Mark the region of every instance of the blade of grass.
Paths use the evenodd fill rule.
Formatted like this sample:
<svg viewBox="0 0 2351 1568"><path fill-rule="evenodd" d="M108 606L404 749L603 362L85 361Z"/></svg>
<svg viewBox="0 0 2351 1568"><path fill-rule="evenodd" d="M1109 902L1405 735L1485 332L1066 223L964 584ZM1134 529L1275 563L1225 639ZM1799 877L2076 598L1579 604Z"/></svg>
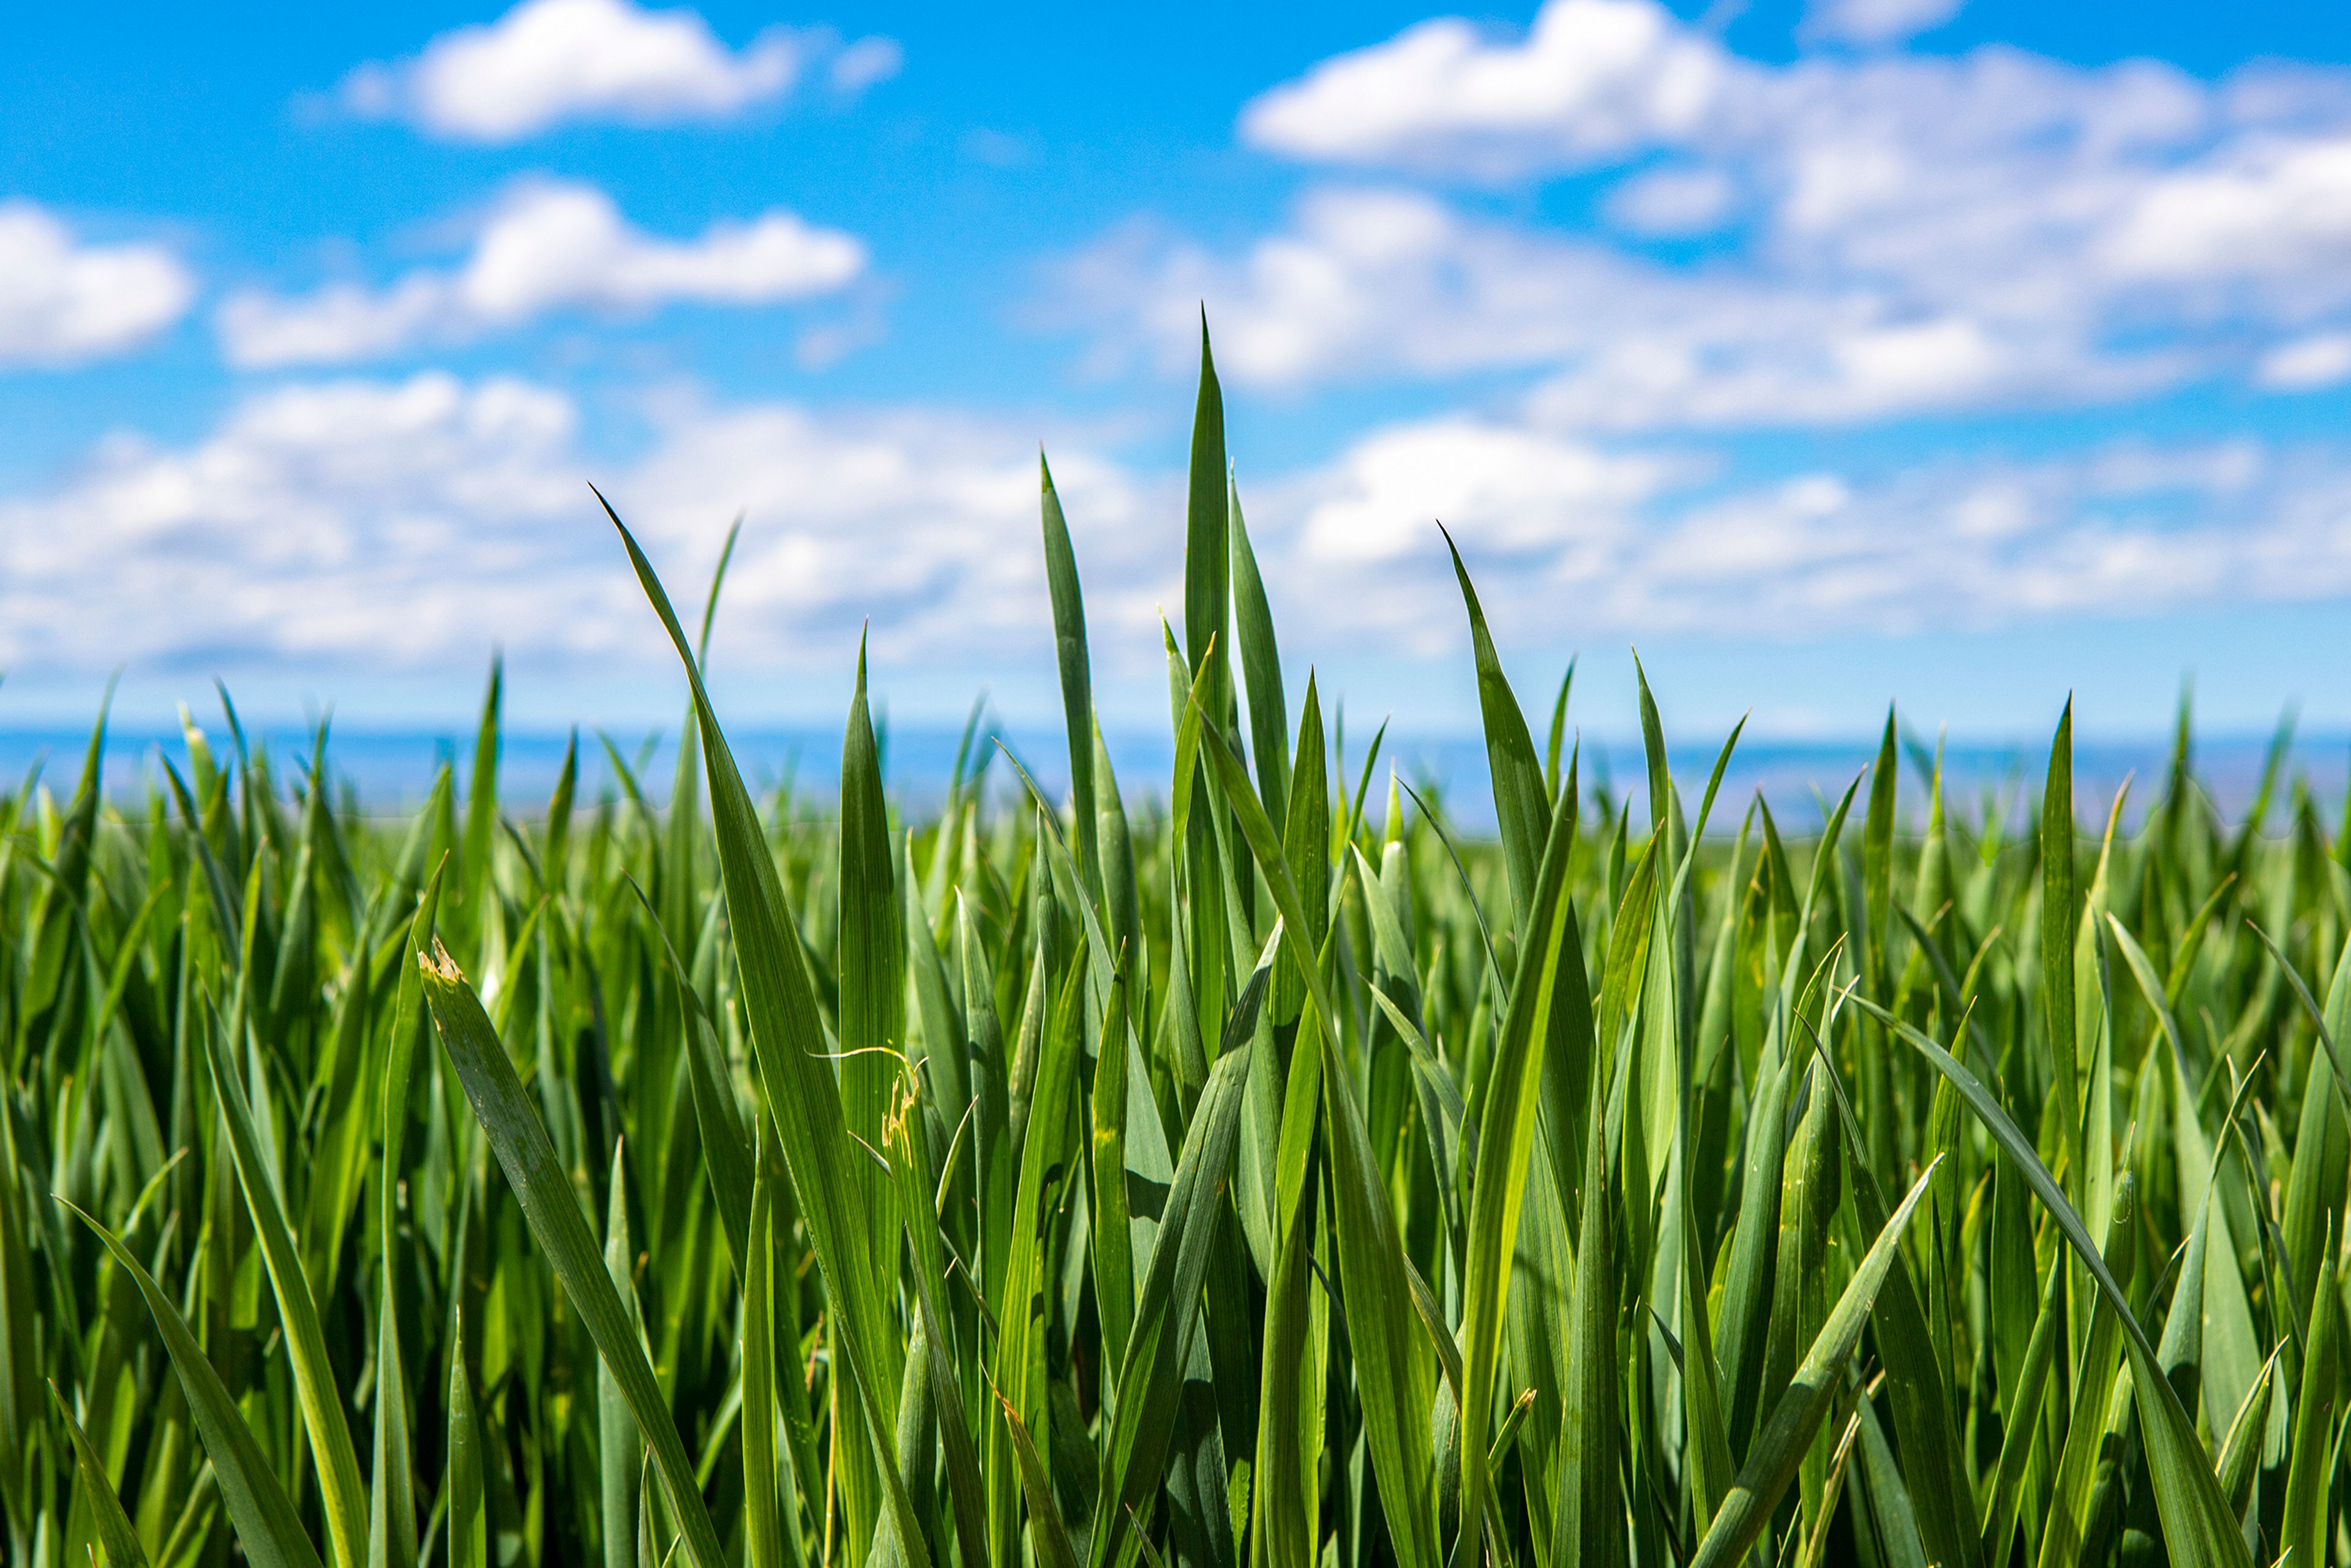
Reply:
<svg viewBox="0 0 2351 1568"><path fill-rule="evenodd" d="M451 1359L447 1409L447 1471L444 1484L449 1568L489 1568L487 1518L483 1467L481 1427L472 1383L464 1354L462 1326Z"/></svg>
<svg viewBox="0 0 2351 1568"><path fill-rule="evenodd" d="M2338 1372L2336 1365L2339 1307L2335 1239L2331 1232L2323 1249L2310 1309L2309 1353L2305 1358L2293 1430L2288 1446L2289 1466L2280 1540L2280 1563L2321 1563L2331 1543L2326 1539L2328 1496L2335 1463L2333 1415Z"/></svg>
<svg viewBox="0 0 2351 1568"><path fill-rule="evenodd" d="M1985 1499L1980 1552L1987 1563L2007 1563L2027 1469L2042 1428L2041 1407L2062 1326L2062 1304L2059 1293L2065 1269L2062 1255L2050 1268L2018 1382L2002 1413L2004 1429L1991 1490Z"/></svg>
<svg viewBox="0 0 2351 1568"><path fill-rule="evenodd" d="M1244 679L1257 781L1270 820L1286 821L1288 809L1288 783L1291 770L1288 742L1288 717L1278 645L1269 603L1236 489L1228 481L1227 497L1229 520L1231 587L1237 646Z"/></svg>
<svg viewBox="0 0 2351 1568"><path fill-rule="evenodd" d="M1020 1482L1028 1499L1030 1527L1029 1537L1036 1563L1042 1568L1078 1568L1079 1560L1034 1443L1016 1407L998 1395L1000 1412L1018 1461Z"/></svg>
<svg viewBox="0 0 2351 1568"><path fill-rule="evenodd" d="M636 1511L640 1480L645 1462L644 1443L620 1379L611 1365L600 1357L596 1375L601 1515L605 1568L628 1568L637 1535ZM623 1145L616 1141L610 1168L603 1265L632 1335L642 1336L643 1327L633 1281L636 1255L628 1218L628 1166Z"/></svg>
<svg viewBox="0 0 2351 1568"><path fill-rule="evenodd" d="M414 1568L418 1560L410 1416L393 1286L398 1230L397 1214L413 1071L418 1046L427 1027L421 974L405 963L400 965L379 1108L381 1147L379 1245L381 1274L369 1542L369 1568ZM445 854L427 880L407 935L407 951L421 951L431 942L446 865Z"/></svg>
<svg viewBox="0 0 2351 1568"><path fill-rule="evenodd" d="M742 1444L745 1483L744 1534L746 1568L798 1568L801 1561L796 1524L788 1526L779 1504L778 1452L775 1435L778 1419L774 1360L774 1255L771 1184L758 1172L754 1180L744 1281L741 1331L742 1396Z"/></svg>
<svg viewBox="0 0 2351 1568"><path fill-rule="evenodd" d="M2061 1568L2081 1558L2096 1464L2106 1429L2121 1350L2114 1304L2101 1296L2093 1309L2089 1333L2075 1368L2073 1406L2042 1531L2039 1562L2043 1568ZM2136 1200L2135 1179L2126 1171L2116 1193L2107 1247L2109 1269L2120 1262L2130 1241Z"/></svg>
<svg viewBox="0 0 2351 1568"><path fill-rule="evenodd" d="M1238 1141L1241 1105L1252 1047L1253 1026L1217 1059L1189 1125L1163 1212L1160 1233L1117 1384L1123 1392L1102 1452L1098 1508L1105 1523L1092 1533L1088 1558L1093 1568L1133 1562L1144 1538L1140 1528L1121 1528L1114 1521L1148 1519L1171 1447L1184 1370L1187 1364L1213 1239Z"/></svg>
<svg viewBox="0 0 2351 1568"><path fill-rule="evenodd" d="M72 1444L79 1485L93 1515L110 1568L147 1568L148 1560L129 1517L107 1477L106 1467L53 1381L48 1385L53 1403Z"/></svg>
<svg viewBox="0 0 2351 1568"><path fill-rule="evenodd" d="M712 816L752 1041L766 1096L828 1292L845 1325L840 1339L904 1540L914 1568L926 1568L925 1549L892 1458L904 1354L877 1283L874 1240L857 1161L872 1158L849 1138L810 978L767 839L665 592L633 538L606 505L643 588L685 666L703 737Z"/></svg>
<svg viewBox="0 0 2351 1568"><path fill-rule="evenodd" d="M1073 1165L1068 1139L1083 1044L1084 966L1073 963L1061 987L1036 1073L1017 1194L1008 1265L994 1311L998 1331L993 1381L998 1404L1033 1425L1050 1419L1046 1338L1052 1316L1053 1291L1047 1267L1050 1226ZM1010 1422L990 1425L986 1448L989 1494L989 1539L993 1562L1012 1562L1019 1552L1019 1501L1024 1488Z"/></svg>
<svg viewBox="0 0 2351 1568"><path fill-rule="evenodd" d="M230 1150L287 1334L286 1343L304 1425L316 1460L334 1560L353 1568L365 1561L368 1502L314 1298L242 1089L219 1030L202 1030L214 1092L229 1137Z"/></svg>
<svg viewBox="0 0 2351 1568"><path fill-rule="evenodd" d="M1481 608L1458 550L1447 531L1445 538L1468 619L1493 793L1514 904L1523 925L1535 900L1544 840L1553 813L1541 767L1521 710L1503 672Z"/></svg>
<svg viewBox="0 0 2351 1568"><path fill-rule="evenodd" d="M1524 936L1503 1029L1486 1078L1468 1245L1463 1317L1465 1389L1461 1413L1461 1523L1455 1553L1476 1553L1482 1539L1488 1483L1484 1457L1500 1354L1503 1323L1541 1101L1538 1090L1554 998L1560 995L1565 939L1573 924L1562 911L1575 819L1573 803L1564 800L1552 810L1546 846L1524 915Z"/></svg>
<svg viewBox="0 0 2351 1568"><path fill-rule="evenodd" d="M1050 469L1040 452L1042 532L1071 770L1071 786L1078 861L1090 896L1100 900L1102 889L1093 773L1094 720L1085 618L1077 566L1061 502Z"/></svg>

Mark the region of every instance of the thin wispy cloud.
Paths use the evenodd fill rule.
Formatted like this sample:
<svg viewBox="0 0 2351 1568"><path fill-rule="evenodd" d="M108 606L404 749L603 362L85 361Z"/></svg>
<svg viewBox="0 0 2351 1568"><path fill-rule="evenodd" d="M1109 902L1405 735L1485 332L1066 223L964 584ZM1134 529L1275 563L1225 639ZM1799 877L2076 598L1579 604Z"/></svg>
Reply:
<svg viewBox="0 0 2351 1568"><path fill-rule="evenodd" d="M233 364L253 368L351 362L472 340L564 310L636 316L678 302L748 308L803 300L839 291L864 272L868 252L861 240L778 208L747 221L720 221L688 240L653 236L628 222L607 194L584 183L532 178L512 185L481 219L465 257L452 267L417 267L380 287L340 281L291 298L246 290L225 302L216 320L224 350Z"/></svg>
<svg viewBox="0 0 2351 1568"><path fill-rule="evenodd" d="M537 136L566 123L606 122L646 126L726 120L813 85L852 96L896 73L902 57L894 41L874 37L846 44L831 29L769 26L738 48L727 45L691 9L647 9L626 0L525 0L496 21L439 34L410 58L360 65L347 76L337 94L345 110L362 118L402 120L434 137L500 144Z"/></svg>
<svg viewBox="0 0 2351 1568"><path fill-rule="evenodd" d="M1950 21L1960 11L1963 0L1814 0L1807 8L1802 33L1808 39L1826 39L1865 47L1899 44Z"/></svg>

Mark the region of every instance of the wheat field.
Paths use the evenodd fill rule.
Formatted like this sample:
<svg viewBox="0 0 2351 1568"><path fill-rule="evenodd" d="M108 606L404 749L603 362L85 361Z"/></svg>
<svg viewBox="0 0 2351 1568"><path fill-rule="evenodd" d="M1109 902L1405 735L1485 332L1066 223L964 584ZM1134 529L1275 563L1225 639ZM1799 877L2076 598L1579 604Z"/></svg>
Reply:
<svg viewBox="0 0 2351 1568"><path fill-rule="evenodd" d="M835 793L751 789L699 678L718 582L692 635L624 526L616 538L689 677L692 706L665 809L613 754L615 790L584 800L576 746L549 800L503 798L496 677L470 764L402 821L367 816L336 786L328 738L288 760L193 724L143 793L107 795L102 721L69 796L30 783L0 801L0 1492L12 1563L416 1568L1007 1564L1632 1568L2314 1563L2346 1557L2342 1496L2351 841L2273 756L2255 804L2229 822L2199 784L2184 723L2171 769L2126 801L2074 799L2068 707L2029 800L1962 800L1889 715L1876 763L1797 821L1672 772L1645 684L1646 786L1622 800L1584 779L1563 685L1515 694L1461 572L1493 801L1481 833L1367 748L1337 747L1313 680L1293 691L1226 461L1221 401L1205 345L1182 550L1183 623L1166 630L1172 773L1119 779L1098 732L1077 559L1048 474L1040 525L1070 749L1058 794L969 734L943 805L911 817L885 791L861 667Z"/></svg>

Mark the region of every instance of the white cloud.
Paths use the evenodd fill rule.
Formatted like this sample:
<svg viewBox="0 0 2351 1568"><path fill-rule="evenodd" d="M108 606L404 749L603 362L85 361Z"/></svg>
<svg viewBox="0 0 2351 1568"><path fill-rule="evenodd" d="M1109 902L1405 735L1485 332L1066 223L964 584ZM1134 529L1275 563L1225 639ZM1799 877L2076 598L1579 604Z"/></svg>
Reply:
<svg viewBox="0 0 2351 1568"><path fill-rule="evenodd" d="M1865 47L1898 43L1948 22L1960 10L1962 0L1815 0L1808 8L1803 29L1806 37L1832 39Z"/></svg>
<svg viewBox="0 0 2351 1568"><path fill-rule="evenodd" d="M80 241L62 221L30 201L0 201L0 368L70 366L131 350L152 340L183 316L194 294L195 282L172 251L150 244L103 245Z"/></svg>
<svg viewBox="0 0 2351 1568"><path fill-rule="evenodd" d="M1426 657L1452 651L1460 634L1458 601L1437 525L1441 522L1473 565L1482 595L1499 593L1506 635L1556 641L1562 623L1532 608L1540 585L1579 574L1625 554L1649 505L1693 476L1692 464L1648 454L1619 452L1518 425L1462 415L1392 425L1370 432L1328 463L1261 486L1246 486L1255 546L1285 632L1310 646L1335 652L1370 650Z"/></svg>
<svg viewBox="0 0 2351 1568"><path fill-rule="evenodd" d="M525 0L494 23L462 27L436 37L412 59L365 64L348 75L340 91L345 108L366 118L402 120L444 139L496 143L517 141L566 122L611 121L639 125L721 120L785 96L820 64L836 90L853 94L897 71L901 57L893 41L872 37L843 47L830 32L770 26L740 50L729 49L693 10L647 10L628 0Z"/></svg>
<svg viewBox="0 0 2351 1568"><path fill-rule="evenodd" d="M1437 198L1411 191L1324 187L1308 192L1289 226L1230 260L1137 226L1079 256L1059 278L1056 309L1099 330L1110 359L1138 355L1176 371L1196 352L1195 301L1206 300L1222 372L1239 382L1290 388L1352 377L1444 377L1499 369L1542 372L1532 402L1547 422L1607 428L1839 423L1959 407L1991 400L2055 401L2124 395L2171 372L2159 355L2096 353L2077 329L1990 298L1943 303L1866 280L1792 278L1734 265L1668 267L1600 241L1469 218Z"/></svg>
<svg viewBox="0 0 2351 1568"><path fill-rule="evenodd" d="M1955 460L1933 462L1861 486L1818 475L1735 496L1689 511L1656 536L1627 608L1646 619L1707 630L1802 635L1844 626L1905 631L1937 625L1993 625L2055 614L2140 615L2188 605L2321 600L2351 592L2351 463L2342 450L2298 454L2230 444L2168 453L2123 444L2034 464Z"/></svg>
<svg viewBox="0 0 2351 1568"><path fill-rule="evenodd" d="M2351 293L2351 130L2341 135L2304 140L2269 139L2157 179L2137 193L2109 237L2106 253L2111 264L2125 274L2168 279L2251 277L2322 288L2334 298Z"/></svg>
<svg viewBox="0 0 2351 1568"><path fill-rule="evenodd" d="M1138 225L1077 257L1060 280L1060 308L1104 324L1124 350L1147 353L1173 371L1193 362L1197 353L1198 301L1206 300L1222 371L1244 382L1290 386L1367 371L1441 374L1484 365L1531 365L1554 358L1583 337L1571 303L1614 259L1598 248L1469 223L1433 197L1395 190L1322 189L1301 200L1292 226L1229 260Z"/></svg>
<svg viewBox="0 0 2351 1568"><path fill-rule="evenodd" d="M716 406L688 401L654 412L642 452L619 459L583 445L580 408L563 392L506 378L469 382L436 371L397 381L345 381L284 387L245 399L204 438L182 447L119 435L46 488L0 499L0 663L33 674L62 669L211 672L256 665L390 673L471 667L493 642L519 658L638 674L662 671L667 653L586 481L596 479L674 582L706 575L729 517L747 512L719 635L726 661L837 671L869 617L877 657L1050 656L1050 623L1037 532L1036 432L935 410L823 412L787 403ZM1089 574L1090 608L1110 633L1155 653L1152 605L1180 591L1169 564L1145 558L1140 486L1119 465L1071 449L1055 466Z"/></svg>
<svg viewBox="0 0 2351 1568"><path fill-rule="evenodd" d="M2208 84L2150 60L2087 68L1994 45L1959 55L1812 53L1782 65L1741 58L1652 0L1549 0L1522 37L1440 19L1319 65L1247 106L1238 129L1255 145L1306 162L1527 188L1566 172L1618 175L1600 194L1597 225L1482 215L1478 197L1332 183L1307 187L1286 223L1222 252L1137 225L1114 233L1069 267L1052 308L1093 334L1098 360L1144 357L1173 367L1188 359L1191 302L1207 299L1224 365L1239 380L1294 389L1334 381L1512 372L1536 382L1541 416L1599 427L1863 422L1953 410L2111 401L2212 376L2273 382L2266 356L2302 337L2351 328L2351 71L2260 64ZM1705 236L1677 256L1645 241Z"/></svg>
<svg viewBox="0 0 2351 1568"><path fill-rule="evenodd" d="M570 397L525 382L427 374L281 387L241 401L208 434L182 446L117 436L48 486L0 499L0 661L35 677L130 664L136 675L298 667L322 681L470 670L492 642L519 660L621 682L665 671L666 651L583 481L597 478L674 585L703 580L730 517L747 512L716 653L726 669L837 673L867 623L877 660L980 677L1050 671L1050 622L1037 530L1034 428L939 408L818 410L789 402L715 403L686 395L651 407L637 451L591 451ZM1520 644L1672 632L1726 638L2010 623L2043 616L2140 615L2184 606L2351 598L2351 444L2290 448L2246 441L2171 450L2123 443L2030 463L1964 455L1867 475L1813 465L1770 479L1727 478L1705 460L1511 421L1458 415L1382 427L1307 470L1245 486L1260 559L1286 635L1332 655L1453 656L1461 633L1438 519L1467 555L1499 636ZM1181 605L1181 502L1175 475L1137 472L1081 438L1056 442L1055 474L1075 535L1099 665L1152 666L1158 608Z"/></svg>
<svg viewBox="0 0 2351 1568"><path fill-rule="evenodd" d="M2031 464L1975 457L1937 459L1867 478L1821 469L1726 486L1685 465L1598 446L1571 434L1449 418L1374 433L1327 465L1273 487L1276 505L1257 508L1259 553L1277 597L1289 582L1314 585L1280 606L1320 639L1364 639L1430 653L1457 644L1458 611L1436 521L1443 520L1466 555L1499 637L1544 644L1605 632L1799 639L1828 632L2009 624L2047 615L2138 615L2200 604L2325 600L2351 594L2351 448L2283 450L2244 441L2170 451L2121 443Z"/></svg>
<svg viewBox="0 0 2351 1568"><path fill-rule="evenodd" d="M1805 56L1782 66L1734 56L1706 28L1685 22L1656 0L1547 0L1522 38L1483 32L1458 17L1420 23L1386 41L1323 61L1245 106L1238 125L1244 141L1290 159L1485 179L1614 166L1662 150L1755 164L1784 181L1823 156L1848 162L1871 152L1937 179L1961 172L1922 164L1921 154L1962 155L1972 169L1989 157L2041 158L2046 170L2189 144L2223 121L2281 121L2340 113L2345 91L2340 77L2263 68L2241 72L2217 91L2152 61L2083 68L1995 45L1960 56ZM1844 0L1913 15L1949 0ZM1876 179L1865 187L1880 197L1893 193Z"/></svg>
<svg viewBox="0 0 2351 1568"><path fill-rule="evenodd" d="M607 617L578 615L582 581L559 541L585 497L571 455L577 412L562 395L507 380L469 386L434 373L396 384L346 383L278 391L241 403L201 443L173 450L127 436L111 439L55 489L0 504L0 642L10 663L79 665L180 658L202 666L254 655L352 657L400 664L460 642L476 647L508 624L524 635L594 644Z"/></svg>
<svg viewBox="0 0 2351 1568"><path fill-rule="evenodd" d="M1458 540L1486 551L1519 555L1580 549L1606 543L1625 534L1632 510L1664 488L1675 466L1652 456L1612 453L1522 428L1457 417L1387 428L1364 437L1310 485L1301 543L1318 560L1376 563L1395 560L1427 549L1431 518L1452 524Z"/></svg>
<svg viewBox="0 0 2351 1568"><path fill-rule="evenodd" d="M608 196L590 185L528 180L510 188L483 221L465 260L453 269L416 269L380 289L342 282L292 298L246 291L225 301L217 317L225 350L233 362L250 367L350 362L389 354L422 342L461 341L565 309L635 315L678 301L747 307L804 299L837 291L862 274L867 258L863 244L850 235L812 225L788 211L772 210L747 223L719 223L689 242L659 238L630 225Z"/></svg>
<svg viewBox="0 0 2351 1568"><path fill-rule="evenodd" d="M1321 62L1301 79L1264 93L1243 110L1240 131L1251 144L1286 155L1324 161L1420 168L1468 167L1492 175L1544 164L1581 166L1694 134L1715 110L1738 65L1710 39L1686 28L1651 0L1551 0L1521 43L1496 37L1457 17L1418 23L1386 43Z"/></svg>

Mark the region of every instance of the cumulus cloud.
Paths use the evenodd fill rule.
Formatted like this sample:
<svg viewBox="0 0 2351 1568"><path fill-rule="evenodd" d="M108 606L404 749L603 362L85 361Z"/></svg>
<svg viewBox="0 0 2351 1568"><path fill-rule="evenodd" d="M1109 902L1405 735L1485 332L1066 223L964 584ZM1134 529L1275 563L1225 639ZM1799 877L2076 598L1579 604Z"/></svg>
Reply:
<svg viewBox="0 0 2351 1568"><path fill-rule="evenodd" d="M2334 304L2351 292L2346 264L2351 264L2351 125L2336 134L2305 139L2266 138L2153 180L2134 194L2108 235L2104 258L2120 273L2155 279L2258 279L2316 297L2313 303Z"/></svg>
<svg viewBox="0 0 2351 1568"><path fill-rule="evenodd" d="M2083 153L2111 158L2156 144L2184 145L2224 120L2288 120L2340 105L2341 83L2311 77L2276 91L2274 67L2244 72L2217 90L2152 61L2082 68L1996 45L1957 57L1806 55L1782 65L1732 55L1710 31L1682 20L1656 0L1547 0L1522 37L1482 29L1455 17L1420 23L1387 41L1322 61L1296 80L1271 88L1243 108L1238 128L1245 141L1289 159L1486 180L1614 166L1662 150L1780 167L1782 176L1820 154L1855 155L1892 132L1886 156L1911 161L1928 152L2046 156L2059 165ZM1848 0L1898 11L1949 0Z"/></svg>
<svg viewBox="0 0 2351 1568"><path fill-rule="evenodd" d="M96 244L79 239L63 221L30 201L0 201L0 367L66 367L126 352L145 344L183 317L194 295L195 283L179 258L166 247L145 243Z"/></svg>
<svg viewBox="0 0 2351 1568"><path fill-rule="evenodd" d="M1184 358L1190 299L1206 298L1234 375L1272 385L1502 371L1540 378L1544 414L1604 425L1848 423L1945 410L2094 402L2222 375L2272 386L2311 382L2290 345L2351 325L2351 71L2256 64L2209 84L2151 60L2085 68L1994 45L1950 57L1889 52L1804 54L1783 65L1742 58L1652 0L1549 0L1522 37L1439 19L1321 64L1256 99L1240 115L1242 139L1279 156L1355 172L1307 188L1286 222L1249 243L1218 250L1138 225L1113 233L1068 267L1054 308L1094 334L1098 357ZM1397 185L1398 177L1525 188L1569 172L1603 179L1598 221L1563 225L1491 216L1479 197ZM1677 256L1651 242L1691 236L1707 242Z"/></svg>
<svg viewBox="0 0 2351 1568"><path fill-rule="evenodd" d="M360 65L345 78L339 94L346 109L364 118L401 120L440 138L490 143L518 141L567 122L610 121L638 125L721 120L783 98L810 77L821 73L835 91L853 94L895 73L901 57L894 41L872 37L845 46L829 31L769 27L739 50L729 48L693 10L649 10L626 0L525 0L494 23L461 27L436 37L414 57Z"/></svg>
<svg viewBox="0 0 2351 1568"><path fill-rule="evenodd" d="M1740 66L1712 40L1686 27L1650 0L1551 0L1522 41L1495 37L1458 17L1416 24L1389 42L1322 61L1297 81L1276 88L1250 102L1241 116L1241 134L1249 143L1284 155L1322 161L1505 174L1541 165L1582 166L1695 134L1716 110Z"/></svg>
<svg viewBox="0 0 2351 1568"><path fill-rule="evenodd" d="M1459 415L1376 430L1297 486L1301 550L1320 562L1389 563L1428 552L1431 519L1451 521L1458 539L1481 554L1555 555L1601 549L1624 538L1635 508L1656 497L1677 474L1678 465L1652 455L1613 452L1528 429Z"/></svg>
<svg viewBox="0 0 2351 1568"><path fill-rule="evenodd" d="M469 667L492 641L520 657L658 671L664 650L585 481L597 478L666 571L706 574L730 517L749 515L729 580L726 656L789 667L835 668L870 617L877 656L955 660L1037 650L1035 629L1049 614L1036 536L1035 432L937 410L824 412L789 403L680 404L654 412L639 452L622 459L586 449L579 406L567 393L508 378L467 381L437 371L393 381L351 380L280 387L245 398L201 439L182 446L117 435L47 486L0 499L0 663L26 670L221 669L258 663L389 672ZM1080 547L1102 583L1089 610L1147 648L1155 602L1179 591L1168 565L1139 558L1144 487L1118 464L1073 449L1055 466Z"/></svg>
<svg viewBox="0 0 2351 1568"><path fill-rule="evenodd" d="M199 443L169 448L128 434L109 440L52 489L0 502L0 643L8 661L86 666L169 658L198 664L233 663L243 656L342 654L399 664L462 640L476 646L499 624L578 646L601 639L603 616L576 615L585 580L557 542L583 497L572 452L578 413L564 396L510 380L468 386L443 373L391 384L345 383L283 390L244 402Z"/></svg>
<svg viewBox="0 0 2351 1568"><path fill-rule="evenodd" d="M1669 267L1593 238L1468 217L1437 196L1390 188L1323 187L1307 193L1286 228L1231 257L1134 225L1078 256L1056 281L1056 311L1095 327L1109 361L1140 356L1176 371L1196 352L1192 301L1207 301L1221 371L1239 382L1289 388L1352 378L1444 377L1501 370L1540 373L1531 401L1548 421L1605 428L1840 423L1967 406L1991 400L2061 401L2124 395L2172 375L2171 355L2100 351L2083 331L1991 298L1944 300L1859 278L1793 277L1732 263Z"/></svg>
<svg viewBox="0 0 2351 1568"><path fill-rule="evenodd" d="M482 221L465 260L450 269L418 268L381 287L340 282L293 298L248 290L223 303L216 323L230 361L247 368L350 362L392 354L418 344L459 342L567 309L636 315L675 302L755 307L832 294L856 278L866 266L866 247L852 235L812 225L789 212L774 209L747 223L721 222L690 241L653 236L630 224L606 193L585 184L536 179L512 186Z"/></svg>

